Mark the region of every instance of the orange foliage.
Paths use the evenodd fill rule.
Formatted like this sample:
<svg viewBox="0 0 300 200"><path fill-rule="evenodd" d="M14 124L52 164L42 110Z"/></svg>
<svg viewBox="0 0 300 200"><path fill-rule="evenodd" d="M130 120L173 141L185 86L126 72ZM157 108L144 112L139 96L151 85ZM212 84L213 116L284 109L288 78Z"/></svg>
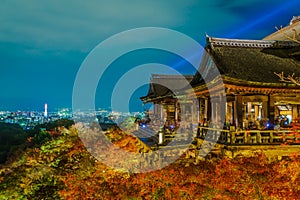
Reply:
<svg viewBox="0 0 300 200"><path fill-rule="evenodd" d="M63 199L131 199L243 199L297 199L300 195L300 157L298 153L282 160L271 161L263 154L257 154L253 157L249 158L245 157L240 157L233 159L226 158L200 161L195 165L183 157L174 163L160 170L147 173L132 174L132 173L117 171L95 160L87 150L79 138L68 136L59 136L58 140L52 140L42 146L44 148L32 148L26 151L26 160L23 161L25 165L16 166L16 170L20 170L24 175L22 185L24 188L18 186L13 186L14 191L16 189L23 191L29 186L33 186L39 177L44 177L43 173L38 173L39 171L44 172L51 177L55 176L56 184L53 190L58 190L58 195ZM118 130L108 133L114 144L125 150L133 152L139 152L138 140L132 136ZM0 170L0 181L4 182L8 180L16 174L11 172L3 171ZM99 141L94 144L99 151L106 150ZM117 154L113 154L116 162L120 159ZM26 180L31 180L31 184L25 184ZM35 168L40 170L36 172Z"/></svg>
<svg viewBox="0 0 300 200"><path fill-rule="evenodd" d="M132 136L129 135L116 142L113 144L121 148L122 149L126 150L126 151L138 153L140 149L137 145L138 141L137 142L137 138L135 138Z"/></svg>
<svg viewBox="0 0 300 200"><path fill-rule="evenodd" d="M129 198L152 199L253 199L274 198L297 199L300 195L300 178L299 180L300 157L295 155L281 161L276 161L270 162L264 154L258 154L252 158L242 157L234 159L225 158L213 161L201 161L196 165L194 164L186 165L187 160L181 160L163 169L147 173L134 174L122 173L109 168L100 163L95 164L95 171L85 176L79 174L75 175L70 173L64 181L66 189L60 191L60 195L65 199L125 199ZM112 139L113 143L119 147L132 152L138 152L137 139L122 132L115 131L108 134ZM118 154L115 158L118 159Z"/></svg>
<svg viewBox="0 0 300 200"><path fill-rule="evenodd" d="M274 198L297 199L300 194L300 181L299 177L300 157L294 157L287 160L273 162L269 162L264 155L258 155L254 158L222 159L216 162L201 161L199 164L186 167L183 163L175 163L161 170L148 173L134 174L129 174L117 172L102 165L98 164L94 173L87 177L79 180L78 176L68 174L67 178L65 182L67 189L60 192L63 197L71 197L65 199L86 199L99 198L99 194L108 199L112 198L117 199L125 199L131 197L138 197L142 199L200 199L204 198L215 199L247 199Z"/></svg>

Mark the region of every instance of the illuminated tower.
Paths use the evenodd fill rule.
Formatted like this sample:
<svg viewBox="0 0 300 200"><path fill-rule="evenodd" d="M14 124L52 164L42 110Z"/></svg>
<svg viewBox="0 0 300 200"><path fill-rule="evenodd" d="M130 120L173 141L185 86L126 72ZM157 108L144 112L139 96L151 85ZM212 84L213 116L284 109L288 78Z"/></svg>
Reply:
<svg viewBox="0 0 300 200"><path fill-rule="evenodd" d="M47 117L48 115L48 107L47 103L45 103L44 108L44 117Z"/></svg>

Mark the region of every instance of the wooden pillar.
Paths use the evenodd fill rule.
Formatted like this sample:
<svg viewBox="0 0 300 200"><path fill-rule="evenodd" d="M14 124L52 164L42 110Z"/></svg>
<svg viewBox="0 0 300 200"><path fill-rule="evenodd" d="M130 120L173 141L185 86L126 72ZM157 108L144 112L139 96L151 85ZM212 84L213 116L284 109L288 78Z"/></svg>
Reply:
<svg viewBox="0 0 300 200"><path fill-rule="evenodd" d="M188 123L192 123L192 107L193 107L191 102L190 102L186 104L185 103L187 117L186 118Z"/></svg>
<svg viewBox="0 0 300 200"><path fill-rule="evenodd" d="M164 119L163 108L163 104L160 104L159 108L160 106L160 119L164 120L162 119Z"/></svg>
<svg viewBox="0 0 300 200"><path fill-rule="evenodd" d="M275 113L275 118L279 117L280 116L280 112L278 107L276 106L274 107Z"/></svg>
<svg viewBox="0 0 300 200"><path fill-rule="evenodd" d="M194 99L194 123L198 124L199 122L199 103L198 99Z"/></svg>
<svg viewBox="0 0 300 200"><path fill-rule="evenodd" d="M233 101L232 104L232 125L235 125L236 127L236 119L235 121L236 117L236 113L237 115L235 105L235 101Z"/></svg>
<svg viewBox="0 0 300 200"><path fill-rule="evenodd" d="M292 121L294 121L294 119L298 118L298 106L296 105L292 105Z"/></svg>
<svg viewBox="0 0 300 200"><path fill-rule="evenodd" d="M268 109L269 105L268 107L268 101L263 101L262 104L262 118L268 118L268 112L269 114Z"/></svg>
<svg viewBox="0 0 300 200"><path fill-rule="evenodd" d="M179 121L178 120L178 102L175 102L174 107L175 107L174 110L175 117L173 118L175 118L175 122Z"/></svg>
<svg viewBox="0 0 300 200"><path fill-rule="evenodd" d="M211 105L210 98L206 99L205 100L205 118L210 121L211 115Z"/></svg>
<svg viewBox="0 0 300 200"><path fill-rule="evenodd" d="M254 118L252 111L252 102L247 102L247 112L246 116L248 117L248 121L253 121L253 116Z"/></svg>
<svg viewBox="0 0 300 200"><path fill-rule="evenodd" d="M214 97L212 97L210 102L211 106L211 110L210 108L211 112L211 119L210 120L213 125L216 123L216 107L215 102L216 104Z"/></svg>
<svg viewBox="0 0 300 200"><path fill-rule="evenodd" d="M202 110L201 108L203 106L201 105L202 103L200 98L198 98L198 107L197 118L197 122L199 123L201 118L202 112L201 114Z"/></svg>
<svg viewBox="0 0 300 200"><path fill-rule="evenodd" d="M215 97L215 107L216 105L215 112L216 124L220 124L219 123L221 119L220 113L221 115L220 111L221 103L220 104L221 98L222 97Z"/></svg>
<svg viewBox="0 0 300 200"><path fill-rule="evenodd" d="M217 122L216 116L217 118L216 111L216 106L217 108L215 97L212 97L211 100L211 118L210 120L213 125L215 125Z"/></svg>
<svg viewBox="0 0 300 200"><path fill-rule="evenodd" d="M198 119L197 114L198 116L197 112L198 108L197 110L197 99L193 99L192 102L191 114L192 116L192 122L193 124L198 123L197 117Z"/></svg>
<svg viewBox="0 0 300 200"><path fill-rule="evenodd" d="M164 115L164 117L167 121L169 118L169 106L167 102L164 106L164 113L163 111Z"/></svg>
<svg viewBox="0 0 300 200"><path fill-rule="evenodd" d="M168 104L164 103L166 104L162 104L161 109L161 118L165 123L168 118Z"/></svg>
<svg viewBox="0 0 300 200"><path fill-rule="evenodd" d="M234 102L228 102L227 104L227 108L226 115L227 113L226 120L227 120L231 123L229 124L234 124Z"/></svg>
<svg viewBox="0 0 300 200"><path fill-rule="evenodd" d="M222 121L224 122L226 114L226 98L221 95L217 95L219 96L214 96L211 101L212 109L211 108L213 120L212 121L216 124L223 127L223 124L220 124L221 120Z"/></svg>
<svg viewBox="0 0 300 200"><path fill-rule="evenodd" d="M254 120L257 120L259 116L259 107L260 106L256 105L254 107Z"/></svg>
<svg viewBox="0 0 300 200"><path fill-rule="evenodd" d="M247 105L248 104L243 104L243 111L244 109L243 115L243 119L246 119L249 112L251 113L251 108L249 111Z"/></svg>
<svg viewBox="0 0 300 200"><path fill-rule="evenodd" d="M227 107L226 96L220 95L220 99L219 112L219 119L224 123L226 123L227 120L226 119Z"/></svg>
<svg viewBox="0 0 300 200"><path fill-rule="evenodd" d="M268 116L269 120L273 123L275 119L275 104L274 99L273 97L269 95L268 98Z"/></svg>
<svg viewBox="0 0 300 200"><path fill-rule="evenodd" d="M235 124L236 127L240 127L240 128L242 127L243 119L243 107L242 96L240 95L236 95L238 96L235 96L234 108Z"/></svg>

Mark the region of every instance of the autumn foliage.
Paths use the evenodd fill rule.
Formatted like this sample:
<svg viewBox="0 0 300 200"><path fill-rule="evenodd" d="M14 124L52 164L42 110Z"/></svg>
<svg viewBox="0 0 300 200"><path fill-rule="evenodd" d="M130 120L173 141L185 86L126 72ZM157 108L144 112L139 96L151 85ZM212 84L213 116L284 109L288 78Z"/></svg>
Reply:
<svg viewBox="0 0 300 200"><path fill-rule="evenodd" d="M270 160L263 154L257 154L253 157L239 157L234 159L224 158L215 158L207 160L200 160L197 164L184 156L172 164L160 170L147 173L134 174L129 172L116 170L97 161L87 150L78 136L76 127L72 126L68 129L60 129L60 135L47 141L39 146L30 145L12 161L3 166L0 170L0 199L102 199L297 199L300 195L300 157L296 155L278 160ZM138 153L141 149L136 138L119 130L115 129L106 135L116 145L129 151Z"/></svg>

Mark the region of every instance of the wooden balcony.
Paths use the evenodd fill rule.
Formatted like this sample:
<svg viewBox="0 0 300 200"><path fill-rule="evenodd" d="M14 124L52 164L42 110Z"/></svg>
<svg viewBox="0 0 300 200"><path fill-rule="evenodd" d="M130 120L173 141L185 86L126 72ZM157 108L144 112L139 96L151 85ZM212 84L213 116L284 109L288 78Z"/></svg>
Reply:
<svg viewBox="0 0 300 200"><path fill-rule="evenodd" d="M287 129L283 130L250 130L232 131L213 128L203 127L199 127L197 137L208 140L215 141L222 144L231 145L253 145L257 144L262 145L269 145L274 144L272 145L289 144L300 144L300 130L291 130Z"/></svg>

